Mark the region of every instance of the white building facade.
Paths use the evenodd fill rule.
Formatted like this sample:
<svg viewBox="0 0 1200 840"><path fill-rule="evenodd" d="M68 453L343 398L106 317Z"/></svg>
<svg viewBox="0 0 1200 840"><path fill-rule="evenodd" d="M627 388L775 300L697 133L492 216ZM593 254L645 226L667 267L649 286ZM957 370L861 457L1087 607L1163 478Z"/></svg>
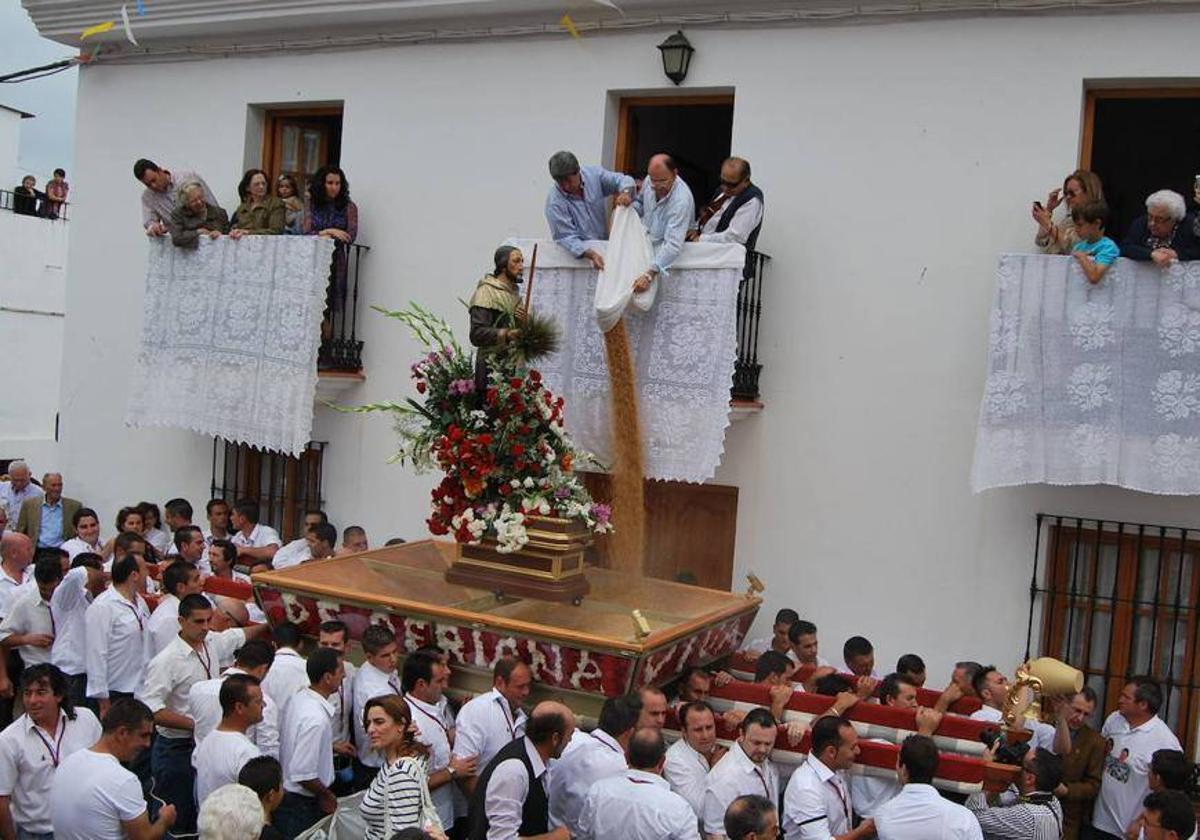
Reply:
<svg viewBox="0 0 1200 840"><path fill-rule="evenodd" d="M1023 487L971 495L968 481L984 372L994 269L999 253L1033 248L1029 206L1078 165L1087 89L1194 84L1200 7L1066 14L855 16L831 24L682 24L697 53L681 88L664 79L657 46L691 7L682 2L628 3L624 20L597 4L571 9L585 35L577 41L557 27L559 6L534 0L505 15L453 4L459 29L494 27L489 38L430 37L429 43L365 45L360 34L437 30L436 3L413 3L357 4L308 4L278 23L277 47L241 57L235 44L264 44L267 3L225 14L191 2L202 24L150 13L135 23L145 50L81 69L61 393L60 463L74 496L98 507L105 521L122 503L182 495L198 503L209 497L213 441L189 432L124 428L130 363L137 349L147 255L131 165L140 156L202 172L228 209L243 169L259 165L264 113L271 108L337 103L343 108L341 161L360 211L359 241L372 247L360 292L366 302L399 308L411 299L467 324L460 304L506 237L545 236L546 159L564 147L584 161L613 165L620 98L627 96L733 94L732 152L750 160L767 202L760 249L770 254L760 338L764 411L731 425L716 482L739 487L735 584L751 570L768 584L759 629L783 606L793 606L820 626L825 656L837 661L842 639L857 633L875 640L880 671L908 651L925 655L932 684L946 679L956 658L1013 666L1025 648L1035 542L1034 517L1039 512L1200 527L1200 506L1191 498L1156 497L1113 488ZM374 539L422 536L432 478L384 463L395 443L389 421L316 408L313 439L327 442L322 490L333 522L364 524ZM404 396L415 346L396 325L369 314L360 321L366 380L340 396L344 402L364 403ZM67 40L83 26L91 4L25 0L43 35ZM307 49L299 41L354 35L343 48ZM751 5L777 12L804 4L726 2L731 12ZM504 27L545 23L546 34L506 34ZM586 27L599 18L627 26L603 33ZM199 60L184 47L220 47ZM659 25L633 25L661 12Z"/></svg>

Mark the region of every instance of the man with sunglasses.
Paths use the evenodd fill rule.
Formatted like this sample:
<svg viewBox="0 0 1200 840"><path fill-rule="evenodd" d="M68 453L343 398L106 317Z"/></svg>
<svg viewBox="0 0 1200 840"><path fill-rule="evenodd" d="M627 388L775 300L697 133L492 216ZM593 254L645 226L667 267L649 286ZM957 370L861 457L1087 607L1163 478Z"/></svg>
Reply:
<svg viewBox="0 0 1200 840"><path fill-rule="evenodd" d="M754 251L764 216L764 197L760 188L751 182L751 168L748 161L737 157L730 157L723 162L720 173L720 189L715 197L702 208L695 227L688 232L688 240L719 243L737 243L745 246L748 253L747 272L753 267L748 254Z"/></svg>

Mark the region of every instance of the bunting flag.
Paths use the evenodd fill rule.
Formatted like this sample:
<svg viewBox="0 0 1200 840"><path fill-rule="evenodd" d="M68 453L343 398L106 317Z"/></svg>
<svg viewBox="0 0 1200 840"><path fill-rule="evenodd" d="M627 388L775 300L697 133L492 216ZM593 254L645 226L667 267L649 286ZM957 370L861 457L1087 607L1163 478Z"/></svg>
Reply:
<svg viewBox="0 0 1200 840"><path fill-rule="evenodd" d="M80 41L95 35L110 31L116 25L114 21L107 21L87 28L80 34Z"/></svg>
<svg viewBox="0 0 1200 840"><path fill-rule="evenodd" d="M133 35L128 12L126 5L122 5L120 10L125 36L130 43L135 46L140 46Z"/></svg>
<svg viewBox="0 0 1200 840"><path fill-rule="evenodd" d="M569 14L564 13L562 17L560 18L559 23L571 36L577 40L581 40L582 37L578 29Z"/></svg>

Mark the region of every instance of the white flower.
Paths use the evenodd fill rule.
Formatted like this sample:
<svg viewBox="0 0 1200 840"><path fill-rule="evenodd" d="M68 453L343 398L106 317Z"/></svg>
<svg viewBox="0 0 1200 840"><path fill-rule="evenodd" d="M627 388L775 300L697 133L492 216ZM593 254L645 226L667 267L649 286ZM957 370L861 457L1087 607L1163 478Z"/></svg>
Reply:
<svg viewBox="0 0 1200 840"><path fill-rule="evenodd" d="M985 389L984 403L987 414L996 419L1004 418L1015 414L1027 407L1028 401L1023 389L1025 382L1024 377L1019 373L1004 371L996 371L988 377Z"/></svg>
<svg viewBox="0 0 1200 840"><path fill-rule="evenodd" d="M527 489L531 489L536 485L531 477L526 477L524 480L524 487Z"/></svg>
<svg viewBox="0 0 1200 840"><path fill-rule="evenodd" d="M1077 309L1070 315L1070 330L1074 338L1074 344L1086 350L1099 349L1116 341L1112 323L1116 314L1112 305L1091 300Z"/></svg>
<svg viewBox="0 0 1200 840"><path fill-rule="evenodd" d="M501 553L511 553L519 550L528 543L528 535L524 524L525 516L521 513L512 511L506 503L493 522L497 540L497 551Z"/></svg>
<svg viewBox="0 0 1200 840"><path fill-rule="evenodd" d="M1185 419L1200 412L1200 375L1193 373L1186 374L1180 370L1170 370L1158 376L1152 396L1156 410L1168 420Z"/></svg>
<svg viewBox="0 0 1200 840"><path fill-rule="evenodd" d="M1113 401L1113 392L1108 383L1112 373L1111 365L1086 363L1078 365L1073 371L1066 386L1068 394L1077 407L1084 411L1089 411L1101 407L1104 403Z"/></svg>
<svg viewBox="0 0 1200 840"><path fill-rule="evenodd" d="M1166 477L1178 479L1196 475L1200 470L1200 439L1193 436L1183 437L1177 434L1168 434L1156 438L1151 448L1150 462L1155 471Z"/></svg>
<svg viewBox="0 0 1200 840"><path fill-rule="evenodd" d="M1200 346L1200 312L1182 304L1174 303L1165 307L1159 320L1158 331L1161 346L1172 358L1195 352Z"/></svg>

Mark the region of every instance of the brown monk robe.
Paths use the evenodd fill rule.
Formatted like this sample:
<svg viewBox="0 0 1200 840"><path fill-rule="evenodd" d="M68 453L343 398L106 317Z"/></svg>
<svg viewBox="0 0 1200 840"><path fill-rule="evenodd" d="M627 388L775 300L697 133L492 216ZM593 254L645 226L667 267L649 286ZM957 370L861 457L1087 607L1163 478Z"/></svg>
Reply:
<svg viewBox="0 0 1200 840"><path fill-rule="evenodd" d="M469 340L478 350L475 361L475 392L481 404L488 385L487 359L494 351L519 337L519 329L497 326L506 311L516 311L518 320L524 318L517 289L522 280L523 256L520 250L512 246L502 246L495 251L493 273L483 277L479 282L469 304L470 325Z"/></svg>

